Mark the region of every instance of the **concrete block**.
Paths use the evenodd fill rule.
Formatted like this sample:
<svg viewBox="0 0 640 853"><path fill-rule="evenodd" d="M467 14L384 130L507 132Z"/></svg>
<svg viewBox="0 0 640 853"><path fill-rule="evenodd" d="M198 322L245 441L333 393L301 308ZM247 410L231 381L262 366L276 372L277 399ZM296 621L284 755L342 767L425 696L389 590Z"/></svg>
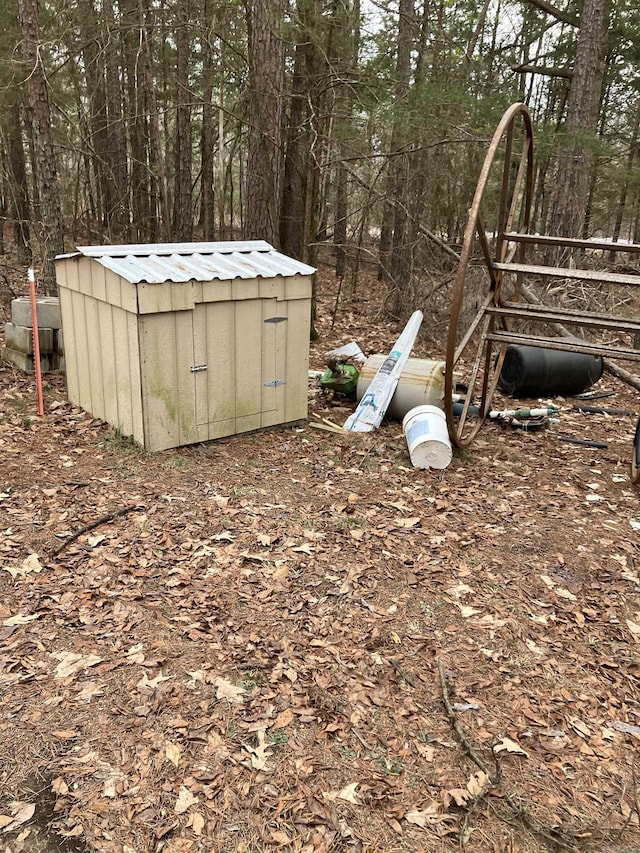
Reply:
<svg viewBox="0 0 640 853"><path fill-rule="evenodd" d="M1 354L3 360L16 367L24 373L34 373L35 369L33 356L6 347L2 347ZM40 363L42 373L50 372L51 368L50 360L48 355L41 355Z"/></svg>
<svg viewBox="0 0 640 853"><path fill-rule="evenodd" d="M57 329L62 327L59 299L58 297L48 297L42 296L37 298L36 303L37 309L38 325L44 328ZM12 300L11 306L12 312L12 321L14 325L32 327L31 306L30 297L19 297Z"/></svg>
<svg viewBox="0 0 640 853"><path fill-rule="evenodd" d="M64 354L63 337L63 333L62 329L54 330L54 345L53 352L61 356Z"/></svg>
<svg viewBox="0 0 640 853"><path fill-rule="evenodd" d="M65 360L64 355L55 353L49 356L50 360L51 368L54 371L65 372Z"/></svg>
<svg viewBox="0 0 640 853"><path fill-rule="evenodd" d="M32 328L24 326L19 326L12 323L7 323L4 328L5 334L5 343L7 347L29 355L33 355L33 332ZM41 355L54 352L54 329L39 327L38 332L40 351Z"/></svg>

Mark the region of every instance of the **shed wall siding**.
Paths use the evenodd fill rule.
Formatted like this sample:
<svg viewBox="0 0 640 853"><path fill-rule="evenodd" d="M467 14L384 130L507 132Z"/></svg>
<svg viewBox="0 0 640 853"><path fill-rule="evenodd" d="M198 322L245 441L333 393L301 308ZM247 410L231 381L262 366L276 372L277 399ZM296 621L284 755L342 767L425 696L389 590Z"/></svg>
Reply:
<svg viewBox="0 0 640 853"><path fill-rule="evenodd" d="M130 433L136 441L143 445L145 444L143 416L140 342L138 316L127 312L126 317L128 330L129 352L129 372L131 392L131 418L132 428Z"/></svg>
<svg viewBox="0 0 640 853"><path fill-rule="evenodd" d="M81 281L84 280L90 284L91 294L98 301L103 302L107 302L106 270L102 267L97 265L87 258L83 258L79 263L79 276Z"/></svg>
<svg viewBox="0 0 640 853"><path fill-rule="evenodd" d="M88 356L89 389L91 400L91 411L94 416L104 420L105 416L103 385L103 378L102 350L100 334L98 308L100 304L97 300L81 295L84 309L86 341Z"/></svg>
<svg viewBox="0 0 640 853"><path fill-rule="evenodd" d="M99 417L100 415L94 412L91 391L91 373L89 363L89 350L87 330L87 322L85 310L85 297L81 292L72 291L71 296L72 321L75 331L75 357L77 365L78 385L78 404L93 415Z"/></svg>
<svg viewBox="0 0 640 853"><path fill-rule="evenodd" d="M113 425L121 424L118 409L117 384L117 372L113 320L113 315L114 307L102 301L97 302L98 312L99 336L102 357L103 372L101 379L104 403L104 420Z"/></svg>
<svg viewBox="0 0 640 853"><path fill-rule="evenodd" d="M138 346L136 317L128 312L111 305L111 325L113 337L113 347L115 371L115 392L117 412L117 419L116 426L124 436L136 435L135 423L136 419L136 410L140 411L140 394L136 392L139 387L139 351Z"/></svg>
<svg viewBox="0 0 640 853"><path fill-rule="evenodd" d="M78 367L76 353L75 330L73 319L72 299L73 291L62 284L67 281L65 271L59 270L58 277L58 286L64 339L65 357L65 370L68 398L73 403L79 406L79 390Z"/></svg>
<svg viewBox="0 0 640 853"><path fill-rule="evenodd" d="M65 349L67 387L69 400L94 416L106 421L126 435L132 435L139 443L144 443L141 404L140 364L136 316L116 307L60 285L59 289Z"/></svg>

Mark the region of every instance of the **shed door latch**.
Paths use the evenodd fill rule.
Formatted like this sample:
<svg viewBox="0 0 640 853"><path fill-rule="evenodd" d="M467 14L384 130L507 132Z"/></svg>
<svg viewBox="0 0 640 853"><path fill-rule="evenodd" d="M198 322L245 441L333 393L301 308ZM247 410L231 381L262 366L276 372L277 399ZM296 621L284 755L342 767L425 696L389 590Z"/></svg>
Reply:
<svg viewBox="0 0 640 853"><path fill-rule="evenodd" d="M286 380L276 379L274 380L263 383L265 387L278 387L282 385L286 384Z"/></svg>
<svg viewBox="0 0 640 853"><path fill-rule="evenodd" d="M193 373L199 372L206 371L208 368L206 364L203 364L199 365L191 366L190 371Z"/></svg>

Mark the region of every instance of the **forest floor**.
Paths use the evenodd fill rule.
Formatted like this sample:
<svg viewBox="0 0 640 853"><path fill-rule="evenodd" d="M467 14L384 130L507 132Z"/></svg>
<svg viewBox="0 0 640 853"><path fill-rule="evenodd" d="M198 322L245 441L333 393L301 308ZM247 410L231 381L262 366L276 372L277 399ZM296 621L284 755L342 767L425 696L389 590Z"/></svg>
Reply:
<svg viewBox="0 0 640 853"><path fill-rule="evenodd" d="M387 422L374 435L336 435L299 424L149 455L66 401L63 376L45 376L45 417L37 418L33 379L2 363L0 370L0 845L3 853L201 851L334 851L514 853L561 850L628 853L640 850L640 796L636 758L640 739L640 492L628 476L635 416L586 415L570 409L547 431L527 433L492 424L441 473L412 468L399 422ZM376 288L341 303L332 329L336 282L324 272L319 277L319 342L312 345L311 366L320 369L327 350L355 339L367 353L388 351L400 329L379 321ZM342 424L354 405L326 395L310 384L310 411ZM639 412L638 394L607 374L596 387L616 393L603 404ZM413 356L442 359L443 349L432 342L427 319ZM605 450L558 442L558 432L608 442Z"/></svg>

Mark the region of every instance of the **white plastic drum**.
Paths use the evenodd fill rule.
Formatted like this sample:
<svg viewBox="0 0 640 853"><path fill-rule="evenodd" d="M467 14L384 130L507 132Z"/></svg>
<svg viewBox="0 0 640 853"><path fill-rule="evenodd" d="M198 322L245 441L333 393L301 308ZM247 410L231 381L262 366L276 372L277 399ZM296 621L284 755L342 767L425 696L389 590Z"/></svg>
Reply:
<svg viewBox="0 0 640 853"><path fill-rule="evenodd" d="M452 459L452 449L448 433L445 414L440 408L430 405L422 405L413 408L406 414L403 420L403 431L407 441L411 461L414 467L426 469L430 468L443 469L449 465Z"/></svg>

